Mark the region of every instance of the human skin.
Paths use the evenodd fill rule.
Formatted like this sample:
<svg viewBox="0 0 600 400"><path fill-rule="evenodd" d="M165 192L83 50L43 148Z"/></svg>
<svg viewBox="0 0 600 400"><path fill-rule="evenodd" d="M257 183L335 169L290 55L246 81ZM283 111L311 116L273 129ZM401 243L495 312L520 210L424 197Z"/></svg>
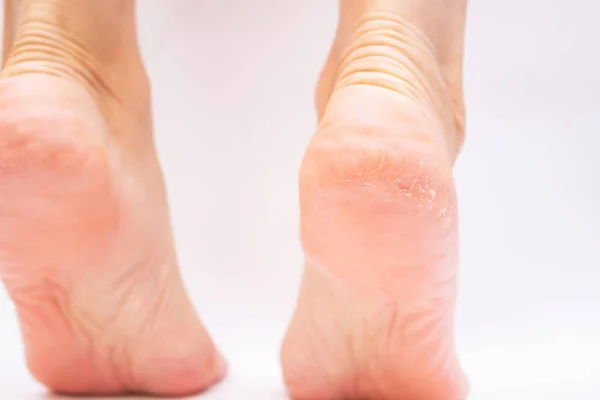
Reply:
<svg viewBox="0 0 600 400"><path fill-rule="evenodd" d="M149 85L137 47L133 0L5 0L4 51L0 90L0 276L17 310L31 374L51 390L71 394L107 394L140 393L173 396L201 392L225 377L226 366L191 305L180 276L172 238L164 185L153 142ZM466 0L341 0L339 30L316 90L315 102L320 124L305 154L300 173L301 237L307 261L297 308L283 345L281 360L286 386L293 399L462 400L468 388L453 347L453 322L456 293L458 222L452 168L464 140L464 109L462 99L462 53Z"/></svg>
<svg viewBox="0 0 600 400"><path fill-rule="evenodd" d="M6 7L5 41L9 41L0 83L0 275L15 306L20 321L29 369L39 381L54 391L71 394L150 393L160 395L181 395L199 392L225 377L226 367L194 311L179 275L162 176L154 149L148 81L138 53L133 0L7 0Z"/></svg>
<svg viewBox="0 0 600 400"><path fill-rule="evenodd" d="M341 1L338 34L317 88L316 105L320 123L307 149L300 171L301 238L307 261L297 308L282 348L281 358L286 385L292 398L300 400L350 399L397 400L460 400L466 398L467 382L459 364L453 341L454 310L457 290L458 242L457 201L451 171L464 139L464 110L461 85L462 55L466 1Z"/></svg>

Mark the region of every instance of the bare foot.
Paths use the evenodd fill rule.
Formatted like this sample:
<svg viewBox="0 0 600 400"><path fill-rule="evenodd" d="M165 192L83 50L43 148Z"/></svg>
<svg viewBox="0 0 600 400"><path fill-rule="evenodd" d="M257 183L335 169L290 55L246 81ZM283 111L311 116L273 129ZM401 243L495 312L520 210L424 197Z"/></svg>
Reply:
<svg viewBox="0 0 600 400"><path fill-rule="evenodd" d="M449 0L431 4L417 0L387 1L341 1L340 29L317 90L317 108L321 121L306 153L300 173L301 235L306 257L306 266L297 309L282 348L282 364L288 392L295 399L457 400L466 398L467 385L454 349L453 330L457 269L457 205L451 168L462 144L464 116L461 87L461 69L465 0Z"/></svg>
<svg viewBox="0 0 600 400"><path fill-rule="evenodd" d="M27 362L33 375L52 390L72 394L112 394L134 392L162 395L181 395L201 391L224 377L226 367L197 317L182 284L173 245L163 181L154 148L147 78L137 52L133 0L7 0L5 41L9 45L0 86L0 276L16 306L27 351Z"/></svg>

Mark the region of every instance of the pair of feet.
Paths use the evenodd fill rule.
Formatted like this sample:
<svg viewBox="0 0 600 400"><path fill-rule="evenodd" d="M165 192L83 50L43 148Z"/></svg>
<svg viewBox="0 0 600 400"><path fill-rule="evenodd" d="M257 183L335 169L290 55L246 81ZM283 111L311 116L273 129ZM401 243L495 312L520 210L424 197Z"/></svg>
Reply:
<svg viewBox="0 0 600 400"><path fill-rule="evenodd" d="M153 143L148 83L137 49L133 0L5 0L5 52L0 90L0 276L14 302L21 325L30 370L38 380L53 390L74 394L112 394L132 392L179 396L200 391L226 377L226 365L194 312L178 272L163 182ZM459 400L465 398L466 384L455 354L452 335L457 271L457 208L451 169L463 140L461 69L465 0L446 0L430 6L419 0L341 1L339 31L316 91L319 128L308 147L300 172L301 237L307 260L298 306L282 348L282 365L289 394L296 399L330 399Z"/></svg>

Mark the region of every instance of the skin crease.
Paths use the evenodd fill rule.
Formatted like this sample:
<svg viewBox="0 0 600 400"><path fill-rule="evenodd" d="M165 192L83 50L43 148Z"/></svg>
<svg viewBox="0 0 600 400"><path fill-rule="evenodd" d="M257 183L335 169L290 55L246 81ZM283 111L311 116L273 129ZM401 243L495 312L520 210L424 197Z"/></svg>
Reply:
<svg viewBox="0 0 600 400"><path fill-rule="evenodd" d="M453 326L458 258L458 214L452 167L464 140L464 108L460 89L465 1L437 1L438 8L424 2L404 1L341 1L338 34L318 85L315 101L320 124L307 149L300 171L301 238L307 261L297 308L282 348L281 358L286 386L293 399L461 400L466 398L467 383L454 350Z"/></svg>
<svg viewBox="0 0 600 400"><path fill-rule="evenodd" d="M14 0L6 2L5 43L9 43L0 85L0 276L17 310L26 350L27 365L35 378L52 390L69 394L96 394L147 393L157 395L185 395L202 391L223 378L227 368L196 315L179 275L172 238L164 185L153 142L148 83L137 49L132 1L114 0Z"/></svg>

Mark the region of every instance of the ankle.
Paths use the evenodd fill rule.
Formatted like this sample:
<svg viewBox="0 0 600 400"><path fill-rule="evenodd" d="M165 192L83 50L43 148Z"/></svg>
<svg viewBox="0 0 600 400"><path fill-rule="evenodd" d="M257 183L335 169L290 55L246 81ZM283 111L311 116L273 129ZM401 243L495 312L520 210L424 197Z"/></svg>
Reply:
<svg viewBox="0 0 600 400"><path fill-rule="evenodd" d="M464 28L466 16L467 0L441 0L433 7L430 3L419 0L366 0L340 1L340 15L340 30L342 34L344 29L351 29L356 21L371 13L385 13L397 16L409 21L426 35L436 47L442 57L447 57L451 53L446 51L455 48L463 48L463 42Z"/></svg>
<svg viewBox="0 0 600 400"><path fill-rule="evenodd" d="M383 87L407 97L425 107L438 108L437 102L443 97L444 85L434 67L438 64L435 55L435 48L426 36L415 26L405 19L387 12L367 12L355 21L351 30L343 34L338 47L335 51L340 62L334 92L356 84L367 84L378 87Z"/></svg>
<svg viewBox="0 0 600 400"><path fill-rule="evenodd" d="M336 38L319 82L315 98L320 120L323 116L332 96L350 86L363 85L382 88L395 93L417 106L427 115L443 128L451 153L458 154L464 140L464 109L462 89L462 38L464 19L464 0L448 0L442 6L454 14L447 15L448 23L435 24L427 14L433 14L430 8L423 8L417 5L408 7L414 1L364 1L340 2L340 21ZM438 39L443 30L443 40Z"/></svg>
<svg viewBox="0 0 600 400"><path fill-rule="evenodd" d="M34 73L57 76L81 84L96 98L114 96L121 86L128 88L127 93L145 91L146 79L139 52L138 53L133 0L107 0L102 1L86 0L80 1L70 0L7 0L5 10L5 61L2 77Z"/></svg>

